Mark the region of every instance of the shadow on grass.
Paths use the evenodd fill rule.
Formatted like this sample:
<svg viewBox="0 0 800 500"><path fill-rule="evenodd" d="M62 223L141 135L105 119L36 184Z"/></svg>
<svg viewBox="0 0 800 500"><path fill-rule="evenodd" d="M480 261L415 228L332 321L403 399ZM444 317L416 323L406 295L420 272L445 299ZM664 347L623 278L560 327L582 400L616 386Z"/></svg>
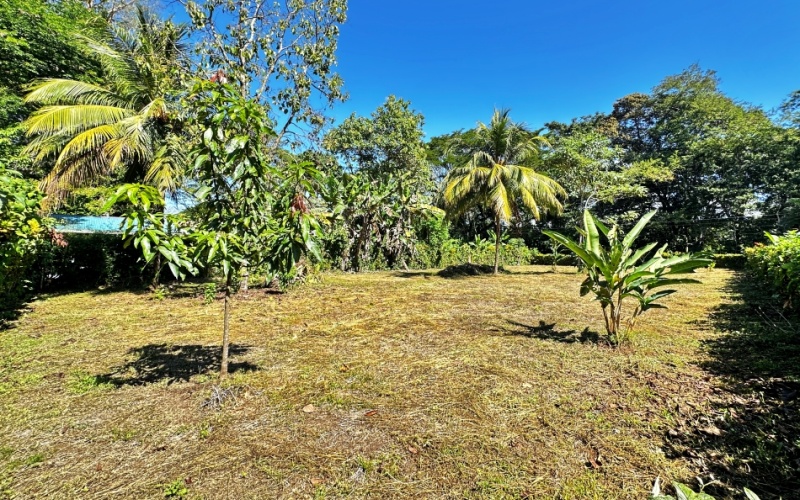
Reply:
<svg viewBox="0 0 800 500"><path fill-rule="evenodd" d="M428 279L431 277L436 276L437 272L425 271L397 271L392 274L393 277L404 278L421 278Z"/></svg>
<svg viewBox="0 0 800 500"><path fill-rule="evenodd" d="M556 328L557 323L548 324L540 319L538 326L534 326L509 320L508 323L516 328L509 330L509 334L565 343L603 343L605 339L596 332L592 331L587 328L580 332L576 330L561 330Z"/></svg>
<svg viewBox="0 0 800 500"><path fill-rule="evenodd" d="M221 359L221 346L151 344L142 347L131 349L128 354L136 358L118 367L113 372L99 376L104 381L117 386L130 385L141 385L165 381L169 383L188 381L192 376L208 373L212 374L219 371ZM229 362L229 373L240 371L254 371L258 369L257 365L247 362ZM250 350L249 346L235 345L230 346L229 353L231 357L245 354Z"/></svg>
<svg viewBox="0 0 800 500"><path fill-rule="evenodd" d="M687 458L722 482L725 486L705 490L719 496L742 497L742 487L748 487L764 500L781 498L785 500L800 497L800 318L787 318L778 306L779 302L745 274L740 273L731 280L726 291L731 294L731 302L719 306L711 315L711 327L723 334L705 343L710 359L701 366L726 381L722 391L716 391L709 397L710 413L692 414L678 422L679 429L667 435L667 455L676 458L680 456Z"/></svg>

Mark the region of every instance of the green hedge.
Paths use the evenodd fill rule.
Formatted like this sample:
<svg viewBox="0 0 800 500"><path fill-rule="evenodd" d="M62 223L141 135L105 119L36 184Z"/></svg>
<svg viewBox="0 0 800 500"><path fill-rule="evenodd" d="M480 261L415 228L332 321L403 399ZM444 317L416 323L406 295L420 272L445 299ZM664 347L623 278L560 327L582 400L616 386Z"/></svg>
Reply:
<svg viewBox="0 0 800 500"><path fill-rule="evenodd" d="M485 241L479 245L464 243L459 240L447 240L439 248L423 243L417 244L415 257L410 264L411 268L419 269L442 268L471 262L475 264L488 265L494 265L495 246ZM522 239L512 239L501 246L500 261L501 265L552 265L555 257L550 254L543 254L526 246ZM555 259L557 265L576 265L576 260L574 256L566 255L558 255Z"/></svg>
<svg viewBox="0 0 800 500"><path fill-rule="evenodd" d="M772 286L782 298L784 307L800 312L800 233L793 231L781 237L772 237L771 243L766 245L758 244L754 247L745 250L748 266L753 273L759 278Z"/></svg>
<svg viewBox="0 0 800 500"><path fill-rule="evenodd" d="M410 267L418 269L443 268L450 266L463 264L469 262L476 264L493 265L494 261L495 249L494 245L485 241L478 245L472 245L456 240L446 240L441 246L436 247L423 243L418 243L416 247L416 254L411 262ZM501 265L524 265L529 264L533 253L521 240L512 240L502 246L500 258Z"/></svg>

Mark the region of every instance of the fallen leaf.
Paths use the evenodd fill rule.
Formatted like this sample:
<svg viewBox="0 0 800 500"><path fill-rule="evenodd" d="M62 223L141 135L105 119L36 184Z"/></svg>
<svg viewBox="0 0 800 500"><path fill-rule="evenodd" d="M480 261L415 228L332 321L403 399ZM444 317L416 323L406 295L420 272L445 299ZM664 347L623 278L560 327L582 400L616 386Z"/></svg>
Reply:
<svg viewBox="0 0 800 500"><path fill-rule="evenodd" d="M320 478L311 478L311 483L313 486L317 486L323 484L324 482L324 480Z"/></svg>
<svg viewBox="0 0 800 500"><path fill-rule="evenodd" d="M378 410L374 409L372 410L370 410L365 413L364 416L368 417L376 415L378 412Z"/></svg>
<svg viewBox="0 0 800 500"><path fill-rule="evenodd" d="M717 427L713 425L710 425L702 429L702 432L707 433L705 434L716 436L720 436L722 435L722 431Z"/></svg>
<svg viewBox="0 0 800 500"><path fill-rule="evenodd" d="M411 454L415 454L415 455L419 453L419 451L416 447L412 446L408 446L408 450Z"/></svg>
<svg viewBox="0 0 800 500"><path fill-rule="evenodd" d="M312 413L316 411L316 407L312 404L309 404L302 408L302 411L306 413Z"/></svg>

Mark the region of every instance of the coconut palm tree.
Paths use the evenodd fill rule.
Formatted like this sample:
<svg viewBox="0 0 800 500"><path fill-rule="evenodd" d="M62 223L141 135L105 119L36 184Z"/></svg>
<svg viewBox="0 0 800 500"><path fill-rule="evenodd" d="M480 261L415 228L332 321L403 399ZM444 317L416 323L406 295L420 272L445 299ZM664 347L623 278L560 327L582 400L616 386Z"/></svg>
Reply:
<svg viewBox="0 0 800 500"><path fill-rule="evenodd" d="M55 206L70 189L97 181L112 173L122 174L127 181L145 181L156 185L164 192L176 190L184 160L184 144L180 135L181 127L175 94L187 59L183 42L188 32L185 26L163 21L139 7L132 30L114 26L105 41L85 39L87 46L101 62L106 84L97 84L65 79L49 79L32 83L25 101L43 106L24 123L29 141L26 151L38 161L53 161L53 170L41 181L41 188L48 196L50 207Z"/></svg>
<svg viewBox="0 0 800 500"><path fill-rule="evenodd" d="M521 124L515 123L509 118L509 109L495 110L489 125L479 123L476 131L478 145L465 165L454 168L447 174L443 195L444 205L450 217L457 217L473 207L487 207L493 212L496 239L494 273L498 274L502 224L508 224L520 208L527 208L538 221L543 213L560 213L563 208L557 197L566 197L564 189L554 180L537 172L529 166L539 153L538 144L545 140Z"/></svg>

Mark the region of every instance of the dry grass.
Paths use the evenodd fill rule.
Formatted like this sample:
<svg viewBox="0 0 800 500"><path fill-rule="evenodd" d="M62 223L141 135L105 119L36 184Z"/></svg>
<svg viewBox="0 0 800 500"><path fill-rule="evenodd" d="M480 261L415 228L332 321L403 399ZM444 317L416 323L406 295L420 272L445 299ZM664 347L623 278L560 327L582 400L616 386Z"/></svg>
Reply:
<svg viewBox="0 0 800 500"><path fill-rule="evenodd" d="M709 325L708 312L727 300L723 287L733 274L722 270L703 272L703 285L687 287L668 301L671 310L645 314L635 347L615 350L595 340L603 325L597 304L577 296L581 277L571 272L551 273L549 267L524 267L505 275L447 279L428 273L327 274L322 281L278 296L257 291L234 301L232 332L237 372L223 385L229 388L220 410L203 404L213 393L221 328L221 303L206 305L201 298L153 300L150 295L125 292L68 294L37 301L14 328L0 334L0 433L0 485L8 496L52 498L159 498L183 480L189 497L206 498L601 498L645 498L655 478L689 480L699 469L689 458L665 456L665 435L687 411L703 413L707 395L722 383L697 366L705 359L699 342L717 335Z"/></svg>

